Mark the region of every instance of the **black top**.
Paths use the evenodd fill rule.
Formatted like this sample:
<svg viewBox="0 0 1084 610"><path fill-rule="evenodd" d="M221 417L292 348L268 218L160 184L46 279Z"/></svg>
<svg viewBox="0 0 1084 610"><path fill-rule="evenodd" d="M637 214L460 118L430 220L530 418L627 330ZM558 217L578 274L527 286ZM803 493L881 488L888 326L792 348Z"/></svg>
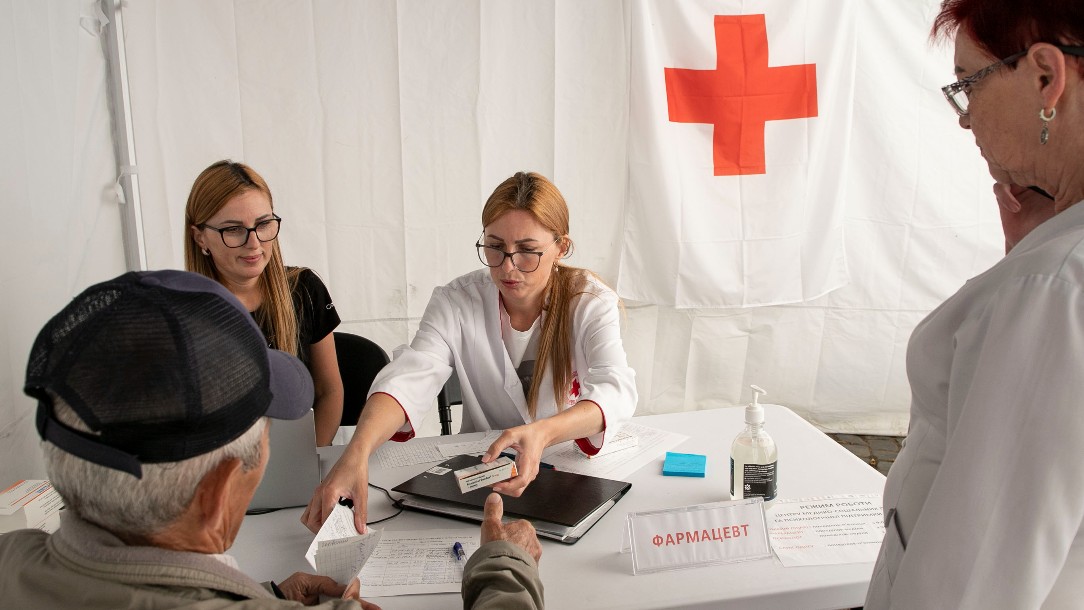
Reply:
<svg viewBox="0 0 1084 610"><path fill-rule="evenodd" d="M292 292L295 311L298 319L299 347L299 357L307 366L311 367L310 356L310 346L322 340L340 324L340 320L329 292L317 274L308 268L301 268L297 278L297 282ZM265 324L259 324L268 343L268 347L277 348L272 330ZM258 309L253 314L259 323ZM288 267L288 271L294 268Z"/></svg>

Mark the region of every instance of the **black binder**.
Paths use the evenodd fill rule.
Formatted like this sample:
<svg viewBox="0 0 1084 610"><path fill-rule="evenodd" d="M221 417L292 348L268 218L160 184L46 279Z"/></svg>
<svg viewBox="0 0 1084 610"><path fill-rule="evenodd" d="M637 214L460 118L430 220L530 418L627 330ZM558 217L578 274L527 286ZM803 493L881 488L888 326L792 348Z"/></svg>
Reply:
<svg viewBox="0 0 1084 610"><path fill-rule="evenodd" d="M540 536L568 544L576 543L631 487L631 483L542 468L535 479L520 497L503 496L505 516L530 520ZM480 463L480 456L460 455L452 458L394 487L392 491L407 494L395 502L402 507L481 523L485 499L492 490L488 487L461 494L452 472ZM440 469L448 470L438 475Z"/></svg>

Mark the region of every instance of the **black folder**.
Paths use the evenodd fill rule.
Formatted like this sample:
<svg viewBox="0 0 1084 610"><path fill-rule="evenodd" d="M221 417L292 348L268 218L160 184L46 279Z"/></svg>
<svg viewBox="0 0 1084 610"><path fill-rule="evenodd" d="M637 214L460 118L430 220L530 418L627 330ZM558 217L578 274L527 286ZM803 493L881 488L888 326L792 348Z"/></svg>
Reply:
<svg viewBox="0 0 1084 610"><path fill-rule="evenodd" d="M503 496L505 516L530 520L540 536L570 544L576 543L631 487L631 483L543 468L520 497ZM478 522L482 521L484 500L492 490L487 488L461 493L452 472L481 463L479 456L461 455L452 458L394 487L392 491L407 494L396 501L400 507Z"/></svg>

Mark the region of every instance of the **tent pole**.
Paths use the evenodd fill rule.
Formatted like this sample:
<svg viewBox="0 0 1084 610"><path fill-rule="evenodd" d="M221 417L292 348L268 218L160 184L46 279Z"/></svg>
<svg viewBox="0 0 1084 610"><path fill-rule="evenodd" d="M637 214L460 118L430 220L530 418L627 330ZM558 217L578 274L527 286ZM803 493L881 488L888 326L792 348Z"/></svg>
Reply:
<svg viewBox="0 0 1084 610"><path fill-rule="evenodd" d="M125 255L128 271L148 270L146 246L144 234L134 139L129 85L128 81L122 12L119 8L120 0L101 0L101 9L108 21L102 29L102 41L107 60L107 76L109 80L109 95L112 120L114 149L118 170L117 187L121 210Z"/></svg>

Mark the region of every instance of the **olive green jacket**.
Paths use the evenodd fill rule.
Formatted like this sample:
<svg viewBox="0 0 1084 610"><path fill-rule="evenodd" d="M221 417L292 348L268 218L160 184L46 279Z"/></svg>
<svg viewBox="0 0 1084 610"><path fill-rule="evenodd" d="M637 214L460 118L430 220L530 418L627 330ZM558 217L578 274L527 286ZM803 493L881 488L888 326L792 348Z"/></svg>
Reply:
<svg viewBox="0 0 1084 610"><path fill-rule="evenodd" d="M0 605L6 608L77 608L89 610L126 609L253 610L257 609L282 610L304 608L301 603L275 598L271 590L210 555L142 546L129 546L109 532L80 519L70 511L64 511L61 528L53 535L37 530L21 530L0 535ZM318 606L325 610L357 610L361 605L352 600L333 600Z"/></svg>
<svg viewBox="0 0 1084 610"><path fill-rule="evenodd" d="M511 609L544 609L544 593L536 561L523 548L506 541L493 541L484 545L472 554L465 567L462 585L463 607L470 610Z"/></svg>

